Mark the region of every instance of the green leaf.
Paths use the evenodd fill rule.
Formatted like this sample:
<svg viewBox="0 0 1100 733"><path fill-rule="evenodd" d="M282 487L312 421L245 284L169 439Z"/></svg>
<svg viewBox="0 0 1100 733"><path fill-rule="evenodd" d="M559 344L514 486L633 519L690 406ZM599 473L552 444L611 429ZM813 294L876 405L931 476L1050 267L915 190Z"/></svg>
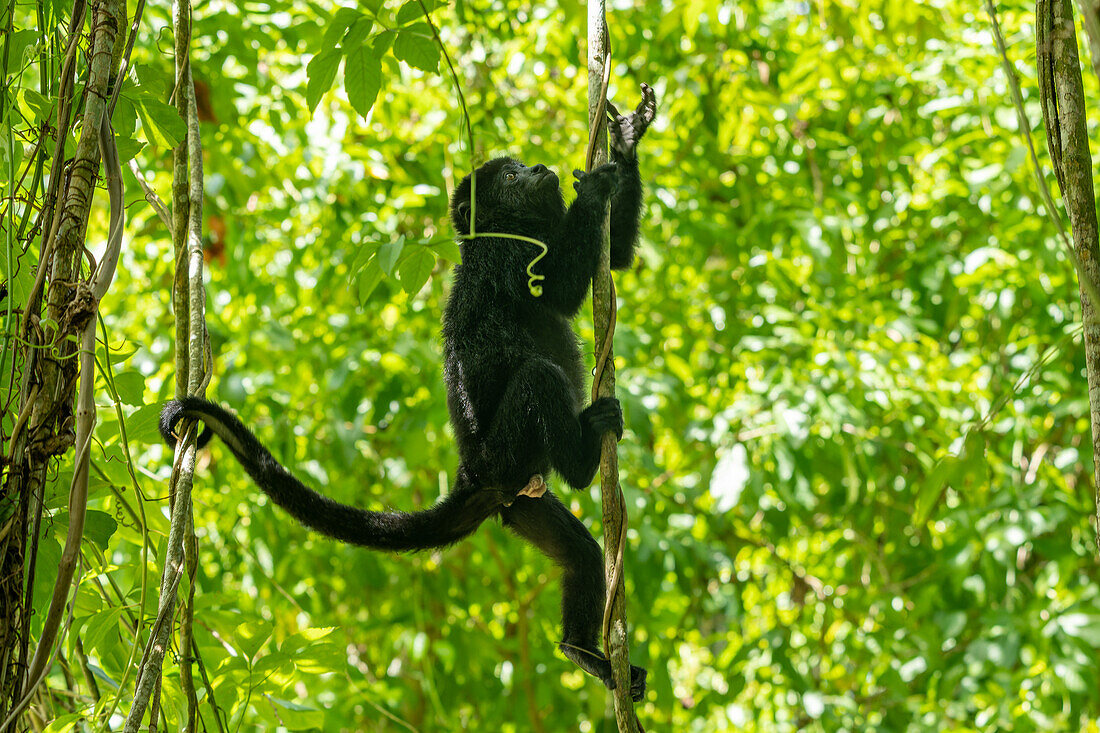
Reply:
<svg viewBox="0 0 1100 733"><path fill-rule="evenodd" d="M395 240L382 243L380 247L376 258L383 271L388 275L392 276L394 273L394 268L399 259L405 244L405 237L402 235Z"/></svg>
<svg viewBox="0 0 1100 733"><path fill-rule="evenodd" d="M23 160L24 154L22 142L18 138L14 139L11 151L12 154L9 160L9 151L6 142L0 142L0 165L2 165L2 170L0 170L0 176L7 177L9 171L19 169Z"/></svg>
<svg viewBox="0 0 1100 733"><path fill-rule="evenodd" d="M443 237L437 237L428 242L427 246L439 257L450 262L457 264L461 262L461 253L459 246L452 237L445 236Z"/></svg>
<svg viewBox="0 0 1100 733"><path fill-rule="evenodd" d="M318 50L320 54L326 51L335 50L351 26L364 17L360 11L354 8L340 7L335 12L328 26L322 39L322 48Z"/></svg>
<svg viewBox="0 0 1100 733"><path fill-rule="evenodd" d="M118 622L126 610L124 607L104 609L90 617L81 633L81 640L86 652L96 652L99 657L105 657L119 647L121 639L118 633ZM112 631L116 632L112 636L108 633Z"/></svg>
<svg viewBox="0 0 1100 733"><path fill-rule="evenodd" d="M373 28L373 20L363 15L349 28L342 41L341 45L346 54L355 50L364 44Z"/></svg>
<svg viewBox="0 0 1100 733"><path fill-rule="evenodd" d="M103 511L86 509L84 533L85 537L93 542L103 550L107 550L111 536L118 530L118 525L114 517Z"/></svg>
<svg viewBox="0 0 1100 733"><path fill-rule="evenodd" d="M440 54L438 47L431 36L431 31L426 24L421 23L410 26L399 33L394 46L394 56L400 60L414 67L425 71L434 73L438 72Z"/></svg>
<svg viewBox="0 0 1100 733"><path fill-rule="evenodd" d="M359 245L349 265L349 274L354 275L364 268L372 257L377 253L379 246L377 242L365 241Z"/></svg>
<svg viewBox="0 0 1100 733"><path fill-rule="evenodd" d="M110 363L114 365L120 364L125 362L137 352L138 346L132 342L127 341L119 345L113 345L109 355ZM107 356L102 343L97 344L97 357L105 360Z"/></svg>
<svg viewBox="0 0 1100 733"><path fill-rule="evenodd" d="M392 31L382 31L371 40L371 54L380 59L391 47L397 34Z"/></svg>
<svg viewBox="0 0 1100 733"><path fill-rule="evenodd" d="M22 61L27 50L36 48L39 35L35 30L26 29L14 31L11 36L8 63L5 76L10 77L22 71Z"/></svg>
<svg viewBox="0 0 1100 733"><path fill-rule="evenodd" d="M939 502L946 486L954 482L960 473L964 463L957 457L949 454L939 461L928 474L920 488L916 499L911 526L918 528L922 527L930 515L933 509Z"/></svg>
<svg viewBox="0 0 1100 733"><path fill-rule="evenodd" d="M159 101L147 98L142 98L133 102L141 122L143 133L148 141L155 146L172 149L186 136L186 125L174 107Z"/></svg>
<svg viewBox="0 0 1100 733"><path fill-rule="evenodd" d="M43 729L43 733L68 733L76 729L76 724L80 722L85 722L87 717L83 714L66 714L58 717Z"/></svg>
<svg viewBox="0 0 1100 733"><path fill-rule="evenodd" d="M377 97L381 84L381 63L379 59L371 55L365 46L360 45L349 54L345 66L344 83L349 102L359 115L363 117L367 116Z"/></svg>
<svg viewBox="0 0 1100 733"><path fill-rule="evenodd" d="M374 291L385 276L378 262L378 258L376 257L370 259L366 266L361 269L356 278L357 297L360 305L365 304L371 293Z"/></svg>
<svg viewBox="0 0 1100 733"><path fill-rule="evenodd" d="M314 642L329 636L335 629L335 627L308 627L297 633L297 635L310 642Z"/></svg>
<svg viewBox="0 0 1100 733"><path fill-rule="evenodd" d="M988 480L988 463L985 456L986 446L986 436L983 431L975 430L967 435L965 442L963 456L968 466L968 472L972 474L979 485L984 485Z"/></svg>
<svg viewBox="0 0 1100 733"><path fill-rule="evenodd" d="M398 269L398 278L404 290L410 295L416 295L427 281L435 264L435 257L427 248L419 247L402 262Z"/></svg>
<svg viewBox="0 0 1100 733"><path fill-rule="evenodd" d="M134 158L145 146L145 144L130 137L115 134L115 141L121 163L125 163Z"/></svg>
<svg viewBox="0 0 1100 733"><path fill-rule="evenodd" d="M280 726L284 726L291 730L324 729L325 721L324 711L292 702L272 697L270 701L275 707L276 720Z"/></svg>
<svg viewBox="0 0 1100 733"><path fill-rule="evenodd" d="M333 85L341 56L341 52L336 49L327 49L314 56L307 66L307 76L308 80L306 97L308 106L311 111L315 109L321 98Z"/></svg>
<svg viewBox="0 0 1100 733"><path fill-rule="evenodd" d="M53 116L53 105L52 100L48 99L33 89L25 88L19 90L17 98L20 112L30 124L36 124Z"/></svg>
<svg viewBox="0 0 1100 733"><path fill-rule="evenodd" d="M114 384L120 400L125 404L137 407L144 405L145 376L134 370L129 370L114 375Z"/></svg>
<svg viewBox="0 0 1100 733"><path fill-rule="evenodd" d="M256 622L246 622L237 626L234 635L233 643L250 660L254 660L272 633L272 627Z"/></svg>
<svg viewBox="0 0 1100 733"><path fill-rule="evenodd" d="M416 0L408 0L399 10L396 17L398 25L403 25L414 19L422 16L422 9L420 3ZM425 3L426 6L430 8L430 3Z"/></svg>
<svg viewBox="0 0 1100 733"><path fill-rule="evenodd" d="M61 560L62 550L60 542L53 536L53 532L59 531L61 527L55 527L39 540L37 557L35 557L34 602L36 613L44 615L49 605L54 583L57 578L59 564Z"/></svg>
<svg viewBox="0 0 1100 733"><path fill-rule="evenodd" d="M35 280L35 272L37 261L37 250L30 250L21 259L13 257L12 262L14 272L8 272L9 261L5 253L0 252L0 275L4 280L8 288L8 297L16 303L25 304Z"/></svg>
<svg viewBox="0 0 1100 733"><path fill-rule="evenodd" d="M126 417L125 422L128 440L132 443L154 444L163 442L158 426L161 404L144 405Z"/></svg>

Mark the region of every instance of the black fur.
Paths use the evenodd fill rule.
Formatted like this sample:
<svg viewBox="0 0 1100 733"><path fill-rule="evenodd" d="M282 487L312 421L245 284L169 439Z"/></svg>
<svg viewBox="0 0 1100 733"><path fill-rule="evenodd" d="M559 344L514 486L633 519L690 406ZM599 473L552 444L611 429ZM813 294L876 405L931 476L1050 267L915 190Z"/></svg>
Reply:
<svg viewBox="0 0 1100 733"><path fill-rule="evenodd" d="M623 422L618 400L606 397L584 407L585 369L571 321L582 305L597 266L601 226L607 201L611 202L611 262L624 268L632 262L643 193L634 149L656 111L652 90L643 86L643 103L627 117L614 114L610 123L612 162L586 174L575 172L577 199L566 209L556 175L540 164L530 168L508 157L491 160L476 171L476 207L471 202L472 177L463 178L451 199L452 220L461 238L462 264L455 268L454 286L444 314L444 370L451 416L461 460L452 492L433 507L415 512L372 512L341 504L308 488L277 462L242 422L219 405L194 397L166 404L159 427L166 441L175 445L173 430L181 418L199 419L224 441L259 487L305 526L339 540L373 548L396 551L443 547L470 535L486 518L499 514L505 526L540 549L562 568L563 654L611 688L611 667L598 646L606 591L600 547L584 525L549 491L537 499L519 493L537 473L546 477L553 470L575 489L589 486L598 467L601 437L606 431L622 436ZM518 234L540 240L549 250L534 271L544 276L542 297L534 297L528 289L527 265L541 249L529 243L493 234ZM644 694L646 670L632 667L631 692L636 701ZM476 217L475 238L469 238L471 213Z"/></svg>

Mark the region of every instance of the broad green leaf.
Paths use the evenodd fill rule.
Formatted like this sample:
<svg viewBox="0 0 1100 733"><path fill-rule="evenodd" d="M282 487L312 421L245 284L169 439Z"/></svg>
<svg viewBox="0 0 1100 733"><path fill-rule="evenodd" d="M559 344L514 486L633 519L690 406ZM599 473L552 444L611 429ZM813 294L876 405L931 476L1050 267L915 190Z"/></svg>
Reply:
<svg viewBox="0 0 1100 733"><path fill-rule="evenodd" d="M0 175L6 179L9 171L14 170L18 171L22 165L24 152L22 142L17 138L12 141L12 145L10 156L6 140L0 139L0 171Z"/></svg>
<svg viewBox="0 0 1100 733"><path fill-rule="evenodd" d="M426 244L436 255L452 263L457 264L461 262L460 248L453 238L448 236L434 238Z"/></svg>
<svg viewBox="0 0 1100 733"><path fill-rule="evenodd" d="M132 342L128 341L121 343L112 343L109 357L111 365L116 365L124 363L137 352L138 346ZM105 359L106 355L102 342L97 345L97 356Z"/></svg>
<svg viewBox="0 0 1100 733"><path fill-rule="evenodd" d="M83 714L70 713L61 715L54 719L43 729L43 733L69 733L77 729L77 724L86 721L86 716Z"/></svg>
<svg viewBox="0 0 1100 733"><path fill-rule="evenodd" d="M160 412L162 408L162 404L150 404L139 408L126 417L125 421L128 440L133 444L159 444L163 442L158 429Z"/></svg>
<svg viewBox="0 0 1100 733"><path fill-rule="evenodd" d="M26 303L35 280L35 268L37 261L37 250L32 250L20 257L17 251L11 253L14 272L9 272L9 264L8 253L0 248L0 273L8 290L7 297L12 299L14 303ZM0 309L5 307L0 303Z"/></svg>
<svg viewBox="0 0 1100 733"><path fill-rule="evenodd" d="M118 529L118 524L113 516L103 511L88 509L85 516L84 536L104 550L108 549L110 539Z"/></svg>
<svg viewBox="0 0 1100 733"><path fill-rule="evenodd" d="M370 295L384 278L385 274L379 264L378 258L374 257L359 271L355 279L357 298L360 305L365 304Z"/></svg>
<svg viewBox="0 0 1100 733"><path fill-rule="evenodd" d="M334 627L310 627L301 630L297 635L310 642L315 642L328 636L334 631Z"/></svg>
<svg viewBox="0 0 1100 733"><path fill-rule="evenodd" d="M18 100L20 111L29 124L36 124L53 116L54 112L54 106L53 102L31 88L21 88L18 93Z"/></svg>
<svg viewBox="0 0 1100 733"><path fill-rule="evenodd" d="M405 237L402 235L394 240L383 242L380 247L376 258L383 272L392 276L394 273L394 268L400 257L405 244Z"/></svg>
<svg viewBox="0 0 1100 733"><path fill-rule="evenodd" d="M374 36L370 43L372 56L373 55L381 59L392 46L397 33L393 31L383 31Z"/></svg>
<svg viewBox="0 0 1100 733"><path fill-rule="evenodd" d="M38 552L35 559L34 602L36 613L44 615L49 605L62 554L62 546L58 539L51 533L40 538L38 545ZM63 528L59 537L64 538Z"/></svg>
<svg viewBox="0 0 1100 733"><path fill-rule="evenodd" d="M426 24L421 23L410 26L400 31L395 42L393 51L395 57L416 68L433 73L438 72L440 53L429 28Z"/></svg>
<svg viewBox="0 0 1100 733"><path fill-rule="evenodd" d="M124 607L108 608L96 614L88 619L82 631L81 638L86 653L93 653L101 657L112 653L121 646L121 638L119 634L119 622L126 610Z"/></svg>
<svg viewBox="0 0 1100 733"><path fill-rule="evenodd" d="M145 146L145 144L132 138L116 135L115 140L120 162L124 164L133 159Z"/></svg>
<svg viewBox="0 0 1100 733"><path fill-rule="evenodd" d="M18 30L11 34L10 47L8 54L8 65L6 69L6 76L10 77L22 71L24 55L29 51L33 53L38 44L39 34L35 30L26 29Z"/></svg>
<svg viewBox="0 0 1100 733"><path fill-rule="evenodd" d="M365 44L370 32L373 28L373 19L364 16L357 19L348 30L342 42L342 46L346 55Z"/></svg>
<svg viewBox="0 0 1100 733"><path fill-rule="evenodd" d="M374 103L381 85L381 64L379 59L370 54L368 49L364 46L360 45L349 53L345 65L344 85L351 105L361 116L366 117Z"/></svg>
<svg viewBox="0 0 1100 733"><path fill-rule="evenodd" d="M144 402L145 376L134 370L127 370L114 375L114 383L120 400L125 404L137 407L143 406Z"/></svg>
<svg viewBox="0 0 1100 733"><path fill-rule="evenodd" d="M435 257L426 247L416 247L414 251L401 263L398 269L398 278L404 290L410 295L416 295L427 281L435 264Z"/></svg>
<svg viewBox="0 0 1100 733"><path fill-rule="evenodd" d="M246 622L237 626L233 636L233 644L250 660L255 660L256 656L271 636L272 630L270 626L257 622Z"/></svg>
<svg viewBox="0 0 1100 733"><path fill-rule="evenodd" d="M371 257L375 255L379 248L379 243L367 240L361 243L355 252L354 256L348 266L349 273L353 275L363 268L367 264Z"/></svg>
<svg viewBox="0 0 1100 733"><path fill-rule="evenodd" d="M337 46L353 24L365 17L357 9L346 7L340 7L334 14L326 30L322 40L322 48L317 50L321 52L335 50Z"/></svg>
<svg viewBox="0 0 1100 733"><path fill-rule="evenodd" d="M134 101L134 105L141 122L144 135L151 144L163 148L173 149L186 135L186 125L174 107L150 98L142 98Z"/></svg>
<svg viewBox="0 0 1100 733"><path fill-rule="evenodd" d="M338 68L341 55L340 51L336 49L325 49L312 58L307 67L307 76L308 80L306 97L308 106L311 111L315 109L322 96L332 87Z"/></svg>
<svg viewBox="0 0 1100 733"><path fill-rule="evenodd" d="M398 25L403 25L414 19L422 17L423 13L421 5L417 0L408 0L399 10L396 17ZM424 6L431 10L432 6L432 2L425 2Z"/></svg>

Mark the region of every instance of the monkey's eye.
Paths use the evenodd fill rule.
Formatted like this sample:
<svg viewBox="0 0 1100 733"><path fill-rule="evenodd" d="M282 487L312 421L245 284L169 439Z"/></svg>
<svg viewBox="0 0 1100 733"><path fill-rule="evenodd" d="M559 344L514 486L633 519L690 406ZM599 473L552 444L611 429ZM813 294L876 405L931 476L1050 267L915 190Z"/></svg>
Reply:
<svg viewBox="0 0 1100 733"><path fill-rule="evenodd" d="M513 181L517 178L517 174L514 172L509 172L504 175L506 181Z"/></svg>

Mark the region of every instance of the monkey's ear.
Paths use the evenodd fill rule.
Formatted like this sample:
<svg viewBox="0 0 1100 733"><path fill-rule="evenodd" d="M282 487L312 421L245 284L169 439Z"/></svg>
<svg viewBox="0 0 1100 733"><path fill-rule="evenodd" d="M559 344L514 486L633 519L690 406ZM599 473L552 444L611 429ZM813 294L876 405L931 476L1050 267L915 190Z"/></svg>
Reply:
<svg viewBox="0 0 1100 733"><path fill-rule="evenodd" d="M463 233L468 233L470 230L470 215L471 205L469 201L459 201L454 204L452 215L456 229Z"/></svg>

